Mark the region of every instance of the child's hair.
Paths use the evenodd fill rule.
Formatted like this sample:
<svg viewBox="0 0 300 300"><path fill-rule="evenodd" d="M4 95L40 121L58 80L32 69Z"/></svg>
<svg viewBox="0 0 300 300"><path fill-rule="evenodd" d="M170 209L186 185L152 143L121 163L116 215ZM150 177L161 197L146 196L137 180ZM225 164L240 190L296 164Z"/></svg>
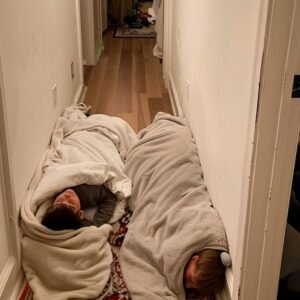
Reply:
<svg viewBox="0 0 300 300"><path fill-rule="evenodd" d="M203 296L207 296L217 292L222 289L225 281L225 272L226 268L223 264L220 257L220 252L216 250L210 249L206 249L197 254L201 257L196 264L195 269L195 278L196 282L195 283L197 287L197 291Z"/></svg>
<svg viewBox="0 0 300 300"><path fill-rule="evenodd" d="M75 213L69 208L63 205L61 205L56 207L50 206L43 217L41 222L42 224L50 229L55 230L73 229L77 229L81 227L81 219L79 215L80 214Z"/></svg>

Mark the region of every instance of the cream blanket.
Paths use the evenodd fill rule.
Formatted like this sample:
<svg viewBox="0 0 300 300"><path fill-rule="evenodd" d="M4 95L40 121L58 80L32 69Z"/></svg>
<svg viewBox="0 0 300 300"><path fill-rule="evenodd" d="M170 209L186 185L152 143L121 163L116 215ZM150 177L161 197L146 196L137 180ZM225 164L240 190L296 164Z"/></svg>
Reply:
<svg viewBox="0 0 300 300"><path fill-rule="evenodd" d="M186 264L192 254L206 248L224 250L228 250L226 235L221 219L213 206L204 182L196 145L189 129L182 119L163 113L159 113L151 125L139 133L139 142L129 151L125 166L125 173L132 179L133 185L132 195L129 201L129 205L133 213L124 242L121 249L120 261L125 281L133 300L139 299L144 300L166 299L179 300L185 299L185 293L183 283L183 272Z"/></svg>
<svg viewBox="0 0 300 300"><path fill-rule="evenodd" d="M57 121L50 145L43 157L37 169L21 207L21 217L24 236L22 242L22 264L29 283L34 293L34 299L38 300L53 299L57 300L74 299L94 299L101 293L106 284L110 274L110 264L112 260L111 250L107 240L112 226L106 224L98 228L94 226L87 227L75 230L52 231L40 224L41 217L53 199L53 196L65 188L84 183L91 184L106 184L117 196L119 201L111 222L115 221L123 215L125 203L125 199L131 195L131 180L123 173L124 163L128 149L137 141L136 135L126 122L118 118L101 115L93 115L87 118L84 113L86 109L83 105L68 107L61 118Z"/></svg>

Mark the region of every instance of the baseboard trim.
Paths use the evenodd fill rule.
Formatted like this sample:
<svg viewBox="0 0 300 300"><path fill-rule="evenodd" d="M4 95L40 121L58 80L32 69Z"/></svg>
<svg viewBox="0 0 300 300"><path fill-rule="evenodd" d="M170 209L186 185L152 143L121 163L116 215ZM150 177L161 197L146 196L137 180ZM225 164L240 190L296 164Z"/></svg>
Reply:
<svg viewBox="0 0 300 300"><path fill-rule="evenodd" d="M13 275L16 271L17 266L16 261L16 260L13 256L9 256L1 272L0 281L0 298L2 298L5 290L6 290L11 283L9 284L7 283L11 282L12 279L11 278L15 276Z"/></svg>
<svg viewBox="0 0 300 300"><path fill-rule="evenodd" d="M173 112L174 115L178 116L182 116L184 115L180 104L178 95L174 82L171 72L168 72L167 85L167 86L169 93L170 100Z"/></svg>
<svg viewBox="0 0 300 300"><path fill-rule="evenodd" d="M78 88L74 98L73 103L74 105L78 104L83 103L85 95L86 95L87 88L85 84L83 82Z"/></svg>
<svg viewBox="0 0 300 300"><path fill-rule="evenodd" d="M21 299L21 296L25 287L25 286L27 283L26 279L25 281L25 276L23 272L22 273L21 269L17 279L13 290L9 299L12 300L23 300L27 298L25 298Z"/></svg>

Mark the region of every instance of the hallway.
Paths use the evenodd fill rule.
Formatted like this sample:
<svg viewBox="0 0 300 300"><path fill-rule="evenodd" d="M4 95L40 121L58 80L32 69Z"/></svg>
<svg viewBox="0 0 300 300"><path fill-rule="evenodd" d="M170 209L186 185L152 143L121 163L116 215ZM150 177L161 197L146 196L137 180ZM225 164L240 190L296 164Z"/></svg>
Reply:
<svg viewBox="0 0 300 300"><path fill-rule="evenodd" d="M150 124L156 112L162 110L171 112L170 98L174 113L185 117L193 133L210 195L223 221L228 238L233 268L227 272L227 289L224 293L224 299L276 299L283 237L286 224L285 216L289 199L293 157L299 132L300 102L295 99L291 100L293 80L300 72L299 47L300 2L296 0L247 1L239 4L235 1L180 1L164 0L164 57L162 65L152 54L155 39L116 39L111 30L104 34L105 49L97 65L82 71L83 62L88 61L82 50L81 3L89 3L89 8L98 1L0 1L0 48L1 156L3 173L1 186L4 217L3 235L1 241L5 250L0 261L0 271L4 280L0 280L3 299L15 300L24 279L21 258L19 211L41 158L50 141L54 126L66 107L83 100L81 96L86 95L86 103L92 106L91 112L118 116L127 121L137 131ZM13 238L17 247L11 247Z"/></svg>
<svg viewBox="0 0 300 300"><path fill-rule="evenodd" d="M136 132L150 124L158 111L164 111L172 114L172 110L168 93L165 87L162 72L162 65L157 57L153 57L152 50L155 44L155 39L149 38L113 38L113 31L109 30L104 33L104 50L95 68L91 66L85 70L85 83L87 87L87 91L85 99L85 103L92 106L91 113L99 113L121 117L127 121Z"/></svg>

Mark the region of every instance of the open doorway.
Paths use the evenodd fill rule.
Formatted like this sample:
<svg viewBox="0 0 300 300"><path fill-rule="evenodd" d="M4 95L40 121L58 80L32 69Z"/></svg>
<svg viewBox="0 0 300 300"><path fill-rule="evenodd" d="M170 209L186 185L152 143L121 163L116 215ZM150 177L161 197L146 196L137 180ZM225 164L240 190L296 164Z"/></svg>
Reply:
<svg viewBox="0 0 300 300"><path fill-rule="evenodd" d="M249 200L251 204L248 211L247 228L245 239L244 271L242 275L240 294L242 299L276 299L279 280L281 276L281 264L291 190L296 151L299 139L300 117L300 104L299 99L293 99L293 84L295 76L300 74L300 16L300 6L297 0L285 1L274 1L269 2L269 10L265 47L260 86L259 103L256 121L256 136L253 159L253 167Z"/></svg>
<svg viewBox="0 0 300 300"><path fill-rule="evenodd" d="M144 1L140 0L132 1L124 1L108 0L108 7L107 12L108 26L114 28L114 37L125 38L140 37L155 38L157 34L157 30L156 21L158 13L157 5L164 2L162 1Z"/></svg>
<svg viewBox="0 0 300 300"><path fill-rule="evenodd" d="M279 284L278 295L278 300L287 300L300 299L300 255L299 257L300 249L300 144L298 143L292 183L289 207L286 229L285 240L283 251Z"/></svg>
<svg viewBox="0 0 300 300"><path fill-rule="evenodd" d="M109 26L121 26L126 23L126 19L130 19L127 17L136 17L135 24L131 25L136 28L141 28L144 26L148 26L147 22L151 22L151 19L148 20L148 13L152 16L150 9L153 5L153 1L145 0L126 0L122 1L114 0L107 0L107 17ZM146 17L143 21L142 17ZM140 19L137 18L140 17ZM132 24L127 24L130 25Z"/></svg>
<svg viewBox="0 0 300 300"><path fill-rule="evenodd" d="M123 1L111 0L80 0L80 14L82 49L82 60L84 66L96 65L103 50L103 34L109 29L114 29L114 37L126 38L139 37L144 37L155 38L157 35L157 29L156 20L158 17L159 11L159 7L163 7L163 1L159 0L150 1L140 0L127 0ZM164 17L160 12L160 18ZM162 26L160 26L160 31L162 31Z"/></svg>

